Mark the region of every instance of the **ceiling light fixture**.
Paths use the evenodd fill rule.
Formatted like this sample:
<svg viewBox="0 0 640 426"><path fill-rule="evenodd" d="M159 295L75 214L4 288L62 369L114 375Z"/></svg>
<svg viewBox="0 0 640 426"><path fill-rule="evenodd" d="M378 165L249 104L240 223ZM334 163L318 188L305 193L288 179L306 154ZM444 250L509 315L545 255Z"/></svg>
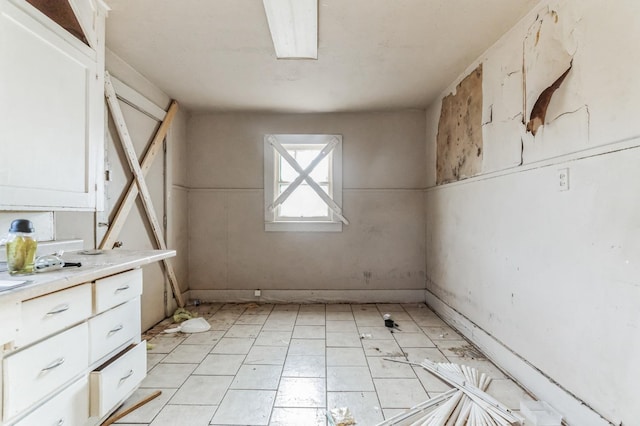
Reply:
<svg viewBox="0 0 640 426"><path fill-rule="evenodd" d="M318 11L317 0L263 0L268 23L275 49L277 59L317 59L318 31Z"/></svg>

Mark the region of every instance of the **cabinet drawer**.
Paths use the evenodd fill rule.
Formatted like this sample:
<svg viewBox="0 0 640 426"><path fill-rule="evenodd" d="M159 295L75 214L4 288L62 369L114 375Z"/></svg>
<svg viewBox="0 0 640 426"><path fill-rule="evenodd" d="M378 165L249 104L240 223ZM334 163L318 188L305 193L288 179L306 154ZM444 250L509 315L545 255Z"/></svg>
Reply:
<svg viewBox="0 0 640 426"><path fill-rule="evenodd" d="M15 426L32 426L36 425L51 426L66 425L64 426L85 425L89 417L89 383L88 376L84 376L83 378L75 382L53 398L45 403L20 421L15 424Z"/></svg>
<svg viewBox="0 0 640 426"><path fill-rule="evenodd" d="M10 418L82 373L88 368L88 327L85 322L77 326L14 354L8 356L3 360L4 408L4 419Z"/></svg>
<svg viewBox="0 0 640 426"><path fill-rule="evenodd" d="M16 345L20 347L52 334L67 327L82 321L91 315L91 283L78 286L26 301L22 303L21 322L22 326L16 338Z"/></svg>
<svg viewBox="0 0 640 426"><path fill-rule="evenodd" d="M143 277L141 268L130 271L95 281L94 286L94 313L99 313L125 302L142 294L142 287Z"/></svg>
<svg viewBox="0 0 640 426"><path fill-rule="evenodd" d="M89 320L89 328L90 344L89 348L90 360L90 364L95 362L110 353L134 339L139 341L140 327L141 316L140 311L140 301L138 297L126 303L101 314Z"/></svg>
<svg viewBox="0 0 640 426"><path fill-rule="evenodd" d="M90 374L90 416L102 417L108 413L114 408L140 384L146 375L146 341L143 341L122 352L111 360Z"/></svg>

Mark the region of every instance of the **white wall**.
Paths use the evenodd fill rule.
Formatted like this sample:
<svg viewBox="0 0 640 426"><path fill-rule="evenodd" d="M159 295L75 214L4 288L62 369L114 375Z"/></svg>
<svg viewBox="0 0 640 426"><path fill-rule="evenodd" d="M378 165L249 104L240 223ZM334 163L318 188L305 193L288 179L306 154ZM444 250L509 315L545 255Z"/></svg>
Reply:
<svg viewBox="0 0 640 426"><path fill-rule="evenodd" d="M368 298L383 302L387 296L410 300L422 300L424 290L424 189L425 180L424 155L424 111L388 113L272 115L268 114L208 114L191 116L188 126L189 226L189 263L191 296L209 300L252 300L254 288L264 290L263 300L364 300ZM343 212L350 222L341 233L289 233L264 231L263 158L263 136L268 133L335 133L343 135Z"/></svg>
<svg viewBox="0 0 640 426"><path fill-rule="evenodd" d="M637 118L640 95L640 81L637 77L640 55L638 48L640 3L631 0L621 1L603 10L603 3L592 0L552 3L575 46L572 71L553 99L547 116L552 119L575 104L588 111L586 127L581 117L573 119L570 113L545 127L542 136L533 140L518 127L504 126L485 133L484 173L474 178L428 190L426 200L427 216L427 300L451 321L467 325L466 334L504 366L514 366L509 372L542 398L557 395L548 401L564 414L571 424L584 425L604 422L636 424L640 418L637 387L640 370L640 203L636 181L640 181L640 122ZM522 57L523 41L538 12L545 13L545 2L472 65L503 63L497 72L509 72L509 63ZM427 110L428 184L435 183L435 144L441 99ZM484 99L504 106L513 103L513 97L499 93L495 75L485 74ZM569 168L570 190L558 191L558 169ZM521 136L524 140L523 165L514 164L514 152L520 162Z"/></svg>

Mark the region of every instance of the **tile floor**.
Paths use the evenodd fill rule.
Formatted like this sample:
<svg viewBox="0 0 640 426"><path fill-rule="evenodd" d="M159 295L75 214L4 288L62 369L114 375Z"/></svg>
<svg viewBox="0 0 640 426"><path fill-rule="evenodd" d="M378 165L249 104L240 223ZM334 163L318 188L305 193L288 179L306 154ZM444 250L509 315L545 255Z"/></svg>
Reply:
<svg viewBox="0 0 640 426"><path fill-rule="evenodd" d="M510 408L518 409L520 400L529 396L423 304L313 304L307 305L205 304L195 308L212 326L211 331L194 334L156 334L171 325L168 319L145 335L151 345L148 354L148 375L139 389L125 404L125 408L156 390L162 390L161 396L123 418L117 425L186 426L227 425L278 425L305 426L326 425L326 409L349 407L359 425L372 426L416 404L447 390L448 386L420 367L386 361L385 356L419 363L425 358L438 362L451 362L469 365L489 374L494 380L487 391ZM401 330L386 329L382 316L390 313Z"/></svg>

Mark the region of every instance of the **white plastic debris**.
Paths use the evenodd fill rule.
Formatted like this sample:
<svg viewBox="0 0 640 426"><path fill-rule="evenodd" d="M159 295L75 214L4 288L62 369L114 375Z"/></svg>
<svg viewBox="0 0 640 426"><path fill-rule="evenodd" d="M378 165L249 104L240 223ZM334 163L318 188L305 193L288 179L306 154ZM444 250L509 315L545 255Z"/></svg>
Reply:
<svg viewBox="0 0 640 426"><path fill-rule="evenodd" d="M520 400L520 408L521 412L532 425L537 426L560 426L562 421L562 415L552 408L549 404L544 401Z"/></svg>
<svg viewBox="0 0 640 426"><path fill-rule="evenodd" d="M174 333L178 332L189 333L195 333L204 332L210 330L211 326L204 318L194 318L182 322L179 326L163 331L166 333Z"/></svg>

